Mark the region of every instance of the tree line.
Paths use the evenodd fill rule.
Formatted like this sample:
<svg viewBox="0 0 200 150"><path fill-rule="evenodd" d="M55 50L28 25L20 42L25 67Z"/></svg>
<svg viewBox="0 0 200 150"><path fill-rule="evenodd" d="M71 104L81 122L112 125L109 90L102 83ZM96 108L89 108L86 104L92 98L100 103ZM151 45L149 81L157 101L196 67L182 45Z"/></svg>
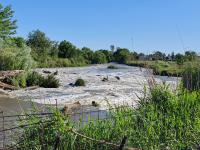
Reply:
<svg viewBox="0 0 200 150"><path fill-rule="evenodd" d="M28 69L34 67L58 67L77 66L81 66L91 64L100 64L112 62L116 62L124 64L129 61L140 60L154 60L173 61L177 61L178 64L182 64L186 60L194 60L197 56L196 52L192 51L188 51L183 54L167 54L157 51L153 54L147 55L140 53L133 52L126 48L115 47L115 46L111 44L110 49L105 49L93 50L87 47L79 48L70 42L66 40L60 41L61 42L51 40L45 33L37 29L29 33L27 38L17 37L15 36L17 28L17 21L13 18L14 12L10 6L3 7L0 3L0 66L0 70L24 69Z"/></svg>

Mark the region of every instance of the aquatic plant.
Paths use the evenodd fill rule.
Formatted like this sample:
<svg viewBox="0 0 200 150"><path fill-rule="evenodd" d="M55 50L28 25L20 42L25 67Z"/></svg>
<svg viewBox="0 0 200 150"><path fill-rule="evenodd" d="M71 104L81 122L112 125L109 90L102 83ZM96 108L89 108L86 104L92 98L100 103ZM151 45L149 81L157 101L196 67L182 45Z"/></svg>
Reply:
<svg viewBox="0 0 200 150"><path fill-rule="evenodd" d="M111 69L118 69L118 67L113 65L110 65L106 68Z"/></svg>
<svg viewBox="0 0 200 150"><path fill-rule="evenodd" d="M74 85L77 86L85 86L85 81L83 79L79 78L80 79L77 79Z"/></svg>

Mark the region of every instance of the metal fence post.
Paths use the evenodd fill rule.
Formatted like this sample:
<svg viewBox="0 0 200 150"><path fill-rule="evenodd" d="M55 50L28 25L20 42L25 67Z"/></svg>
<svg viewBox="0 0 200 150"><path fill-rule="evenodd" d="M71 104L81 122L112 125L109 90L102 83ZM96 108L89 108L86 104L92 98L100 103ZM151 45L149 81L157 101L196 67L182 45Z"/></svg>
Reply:
<svg viewBox="0 0 200 150"><path fill-rule="evenodd" d="M5 121L4 112L3 111L1 112L2 116L2 123L3 137L3 142L2 140L3 144L3 149L5 149L5 130L4 132L5 126Z"/></svg>
<svg viewBox="0 0 200 150"><path fill-rule="evenodd" d="M57 99L55 99L56 103L56 111L58 111L58 106Z"/></svg>

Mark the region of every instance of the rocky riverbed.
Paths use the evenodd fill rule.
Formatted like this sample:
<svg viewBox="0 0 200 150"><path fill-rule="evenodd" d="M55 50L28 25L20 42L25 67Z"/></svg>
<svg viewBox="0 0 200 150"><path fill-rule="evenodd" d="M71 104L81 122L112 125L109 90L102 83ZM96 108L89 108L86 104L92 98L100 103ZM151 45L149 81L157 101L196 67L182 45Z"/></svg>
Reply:
<svg viewBox="0 0 200 150"><path fill-rule="evenodd" d="M56 68L44 69L36 69L36 71L44 75L47 74L43 72L59 72L56 76L60 81L61 85L59 88L39 88L30 90L21 89L13 91L5 91L11 97L17 98L26 101L31 101L42 104L55 104L57 100L58 105L64 105L69 103L73 103L79 101L83 105L90 105L94 101L98 103L100 107L104 107L108 104L128 104L135 105L138 98L143 95L144 87L148 85L148 80L152 78L152 71L137 67L132 67L124 65L114 64L118 69L110 69L106 68L111 64L107 64L105 65L98 65L83 67ZM175 88L179 79L171 77L163 77L155 76L154 79L159 83L165 82L171 84L173 88ZM70 84L73 83L79 78L83 78L86 82L86 86L80 87L75 87ZM102 81L103 78L108 78L108 81Z"/></svg>

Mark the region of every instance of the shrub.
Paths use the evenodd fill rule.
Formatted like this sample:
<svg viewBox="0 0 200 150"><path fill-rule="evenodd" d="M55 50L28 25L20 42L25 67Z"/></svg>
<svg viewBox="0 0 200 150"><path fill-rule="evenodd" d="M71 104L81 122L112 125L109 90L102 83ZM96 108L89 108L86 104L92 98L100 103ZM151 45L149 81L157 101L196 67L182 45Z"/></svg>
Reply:
<svg viewBox="0 0 200 150"><path fill-rule="evenodd" d="M120 48L118 49L117 50L114 54L113 53L115 61L119 63L123 63L121 64L125 63L130 60L131 56L130 51L128 49L122 48L123 49Z"/></svg>
<svg viewBox="0 0 200 150"><path fill-rule="evenodd" d="M197 90L199 90L200 88L200 69L199 65L197 66L190 65L188 66L187 66L183 73L182 79L183 83L183 87L190 91Z"/></svg>
<svg viewBox="0 0 200 150"><path fill-rule="evenodd" d="M44 81L44 77L38 73L34 71L32 72L30 72L27 74L26 83L28 87L31 86L41 85L40 84L40 83L43 79Z"/></svg>
<svg viewBox="0 0 200 150"><path fill-rule="evenodd" d="M41 81L40 80L40 84L38 84L42 87L47 88L58 88L60 86L58 78L57 80L54 75L49 75Z"/></svg>
<svg viewBox="0 0 200 150"><path fill-rule="evenodd" d="M107 82L109 80L108 77L107 75L107 77L103 77L102 81L105 82Z"/></svg>
<svg viewBox="0 0 200 150"><path fill-rule="evenodd" d="M110 65L106 68L111 69L117 69L119 68L113 65Z"/></svg>
<svg viewBox="0 0 200 150"><path fill-rule="evenodd" d="M19 88L20 87L26 88L24 87L28 86L26 84L26 73L22 73L14 77L10 78L5 78L3 81L4 83L12 85Z"/></svg>
<svg viewBox="0 0 200 150"><path fill-rule="evenodd" d="M77 79L74 85L77 86L85 86L85 81L83 79L79 78L80 79Z"/></svg>
<svg viewBox="0 0 200 150"><path fill-rule="evenodd" d="M96 51L93 56L93 60L92 63L96 64L100 64L107 63L108 62L105 55L102 51Z"/></svg>
<svg viewBox="0 0 200 150"><path fill-rule="evenodd" d="M22 74L21 74L15 77L7 79L4 81L5 83L10 84L17 87L24 87L22 88L33 86L38 86L46 88L55 88L59 87L60 83L59 85L59 80L54 77L56 76L52 75L49 75L46 77L43 76L38 73L33 71L34 72L30 72Z"/></svg>
<svg viewBox="0 0 200 150"><path fill-rule="evenodd" d="M18 69L27 70L35 66L35 63L32 58L30 53L31 51L31 49L29 47L25 46L20 48L13 46L14 47L10 46L10 47L4 44L3 43L3 47L0 47L0 70L16 70Z"/></svg>

